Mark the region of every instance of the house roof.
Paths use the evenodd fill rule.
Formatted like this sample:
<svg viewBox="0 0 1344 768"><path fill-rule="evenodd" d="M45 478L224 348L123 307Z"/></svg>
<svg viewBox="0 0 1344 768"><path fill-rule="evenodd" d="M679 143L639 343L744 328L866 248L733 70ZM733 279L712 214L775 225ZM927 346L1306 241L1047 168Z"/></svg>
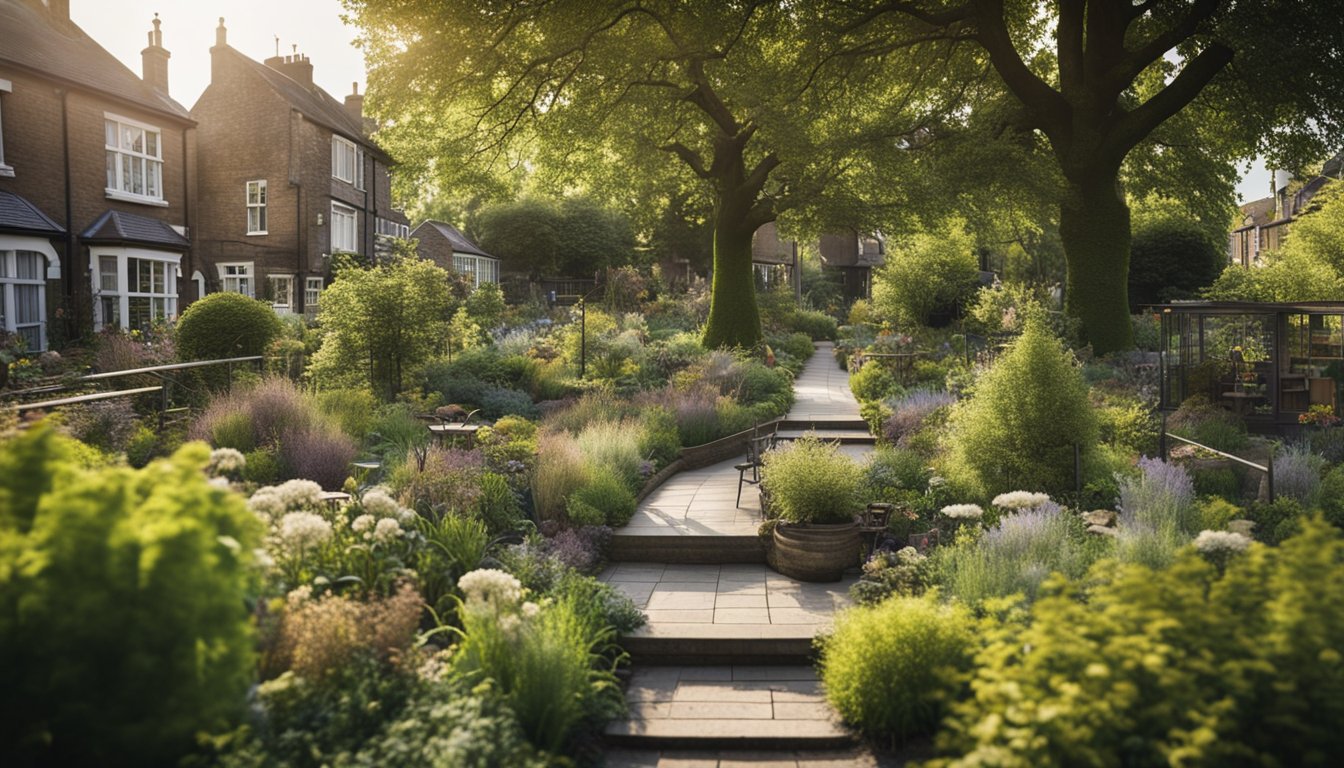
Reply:
<svg viewBox="0 0 1344 768"><path fill-rule="evenodd" d="M752 244L752 262L760 264L771 264L775 265L792 264L795 245L793 241L785 241L779 235L777 224L773 222L767 222L759 227L753 235Z"/></svg>
<svg viewBox="0 0 1344 768"><path fill-rule="evenodd" d="M1240 210L1243 216L1243 226L1257 225L1262 226L1271 222L1275 218L1276 204L1276 198L1272 196L1246 203L1240 206Z"/></svg>
<svg viewBox="0 0 1344 768"><path fill-rule="evenodd" d="M435 220L426 220L416 227L412 235L413 236L423 228L427 226L432 228L450 242L454 253L470 254L490 258L497 258L484 251L467 237L459 230L451 224Z"/></svg>
<svg viewBox="0 0 1344 768"><path fill-rule="evenodd" d="M65 235L65 229L39 209L36 205L16 194L0 190L0 230L15 230L50 235Z"/></svg>
<svg viewBox="0 0 1344 768"><path fill-rule="evenodd" d="M309 86L266 64L253 60L230 46L224 45L224 49L247 65L276 93L306 118L330 130L373 150L384 162L392 162L391 158L368 138L362 120L356 120L345 108L343 104L316 84Z"/></svg>
<svg viewBox="0 0 1344 768"><path fill-rule="evenodd" d="M0 0L0 61L153 111L190 122L189 111L165 93L155 90L73 23L58 25L43 11L16 0Z"/></svg>
<svg viewBox="0 0 1344 768"><path fill-rule="evenodd" d="M190 241L168 225L158 220L138 215L108 209L80 234L81 239L88 241L117 242L129 242L161 247L182 248L190 248Z"/></svg>

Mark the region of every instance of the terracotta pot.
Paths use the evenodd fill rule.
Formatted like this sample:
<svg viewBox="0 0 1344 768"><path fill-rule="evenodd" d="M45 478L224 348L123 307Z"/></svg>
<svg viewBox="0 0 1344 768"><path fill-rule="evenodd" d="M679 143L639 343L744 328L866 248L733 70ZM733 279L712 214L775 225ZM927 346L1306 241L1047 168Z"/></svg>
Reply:
<svg viewBox="0 0 1344 768"><path fill-rule="evenodd" d="M859 564L861 545L859 523L852 522L839 524L779 524L774 528L773 537L774 548L772 566L782 574L802 581L817 582L831 582L840 580L845 570Z"/></svg>

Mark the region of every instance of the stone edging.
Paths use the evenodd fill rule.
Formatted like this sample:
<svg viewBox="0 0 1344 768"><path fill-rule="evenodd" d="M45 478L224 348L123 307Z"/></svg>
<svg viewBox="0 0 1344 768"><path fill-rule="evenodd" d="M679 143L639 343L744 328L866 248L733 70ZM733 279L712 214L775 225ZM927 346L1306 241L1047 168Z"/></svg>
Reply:
<svg viewBox="0 0 1344 768"><path fill-rule="evenodd" d="M649 478L636 496L636 503L641 502L649 495L669 478L678 472L682 471L684 467L684 463L683 459L679 458L674 460L661 470Z"/></svg>
<svg viewBox="0 0 1344 768"><path fill-rule="evenodd" d="M745 454L751 437L762 429L778 423L782 418L760 424L753 428L697 446L682 448L679 453L685 469L690 470L702 468Z"/></svg>

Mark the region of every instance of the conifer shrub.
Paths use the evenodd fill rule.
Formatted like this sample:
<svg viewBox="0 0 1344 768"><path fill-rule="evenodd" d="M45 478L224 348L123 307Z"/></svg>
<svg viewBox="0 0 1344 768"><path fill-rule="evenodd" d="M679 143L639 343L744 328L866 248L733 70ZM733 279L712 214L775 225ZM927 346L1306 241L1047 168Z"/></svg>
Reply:
<svg viewBox="0 0 1344 768"><path fill-rule="evenodd" d="M182 314L177 324L177 350L183 360L194 360L263 355L283 330L281 322L270 306L264 302L234 292L221 292L208 295L192 303Z"/></svg>
<svg viewBox="0 0 1344 768"><path fill-rule="evenodd" d="M42 425L0 444L0 658L0 742L14 765L172 764L192 748L196 732L220 727L241 710L253 671L253 638L245 599L252 591L252 558L261 538L260 524L238 495L208 485L204 472L210 451L197 442L139 471L124 467L80 468L71 443Z"/></svg>
<svg viewBox="0 0 1344 768"><path fill-rule="evenodd" d="M1035 318L1028 320L1025 331L979 380L972 396L958 405L951 417L949 466L990 495L1025 487L1056 494L1074 488L1075 444L1087 455L1097 444L1097 420L1089 402L1087 386L1069 351Z"/></svg>

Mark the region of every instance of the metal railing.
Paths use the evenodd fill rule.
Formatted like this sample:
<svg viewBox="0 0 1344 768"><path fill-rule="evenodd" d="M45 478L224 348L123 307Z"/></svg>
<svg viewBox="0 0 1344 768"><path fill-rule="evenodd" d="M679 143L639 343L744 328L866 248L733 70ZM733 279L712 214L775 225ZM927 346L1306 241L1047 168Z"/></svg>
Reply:
<svg viewBox="0 0 1344 768"><path fill-rule="evenodd" d="M1168 460L1168 440L1173 439L1255 470L1266 474L1268 500L1271 504L1275 500L1273 455L1275 446L1271 443L1266 464L1262 465L1233 454L1218 450L1165 430L1165 414L1164 414L1162 431L1160 435L1159 445L1161 457L1164 462Z"/></svg>

